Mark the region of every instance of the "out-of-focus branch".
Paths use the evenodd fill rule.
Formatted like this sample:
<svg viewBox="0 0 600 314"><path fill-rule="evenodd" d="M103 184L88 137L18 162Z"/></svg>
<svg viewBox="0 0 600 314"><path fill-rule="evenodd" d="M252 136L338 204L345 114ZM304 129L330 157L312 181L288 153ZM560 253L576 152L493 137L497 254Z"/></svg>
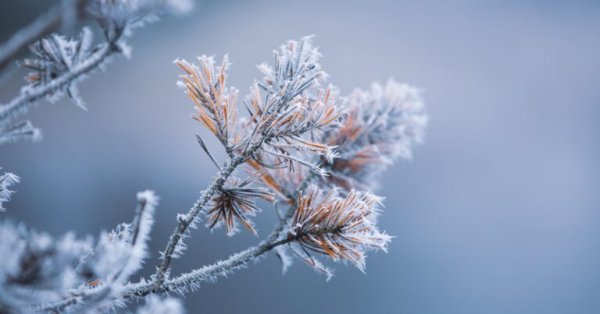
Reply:
<svg viewBox="0 0 600 314"><path fill-rule="evenodd" d="M264 254L279 246L287 244L295 240L289 237L282 238L281 235L285 228L288 224L297 208L294 198L294 202L290 207L284 216L279 221L270 234L264 241L259 244L232 255L227 259L181 274L174 278L170 279L163 279L158 286L156 281L147 281L142 279L141 281L127 285L124 289L120 297L124 300L142 297L146 296L150 294L175 292L198 288L201 282L214 281L215 277L225 276L236 270L244 267L249 262L258 258ZM97 288L83 291L61 301L35 309L40 312L51 313L59 313L76 304L80 303L82 299L94 298L94 295L105 293L102 289ZM302 185L302 187L306 186L311 179L307 179ZM300 191L299 189L295 194L297 195Z"/></svg>
<svg viewBox="0 0 600 314"><path fill-rule="evenodd" d="M147 282L143 281L133 284L126 288L122 296L125 299L141 297L154 293L166 293L174 291L192 289L196 288L201 282L210 281L219 276L225 276L242 267L251 261L279 246L287 244L295 240L287 237L283 238L281 236L286 227L289 223L297 209L296 199L301 191L305 189L317 175L311 174L304 181L295 192L293 198L291 198L292 204L265 240L256 246L251 247L232 255L227 259L180 275L175 278L166 280L157 286L155 282Z"/></svg>
<svg viewBox="0 0 600 314"><path fill-rule="evenodd" d="M120 35L115 37L112 41L100 45L94 53L84 62L48 83L40 86L23 91L16 97L6 104L0 106L0 124L4 123L20 113L25 111L34 104L48 95L64 87L88 73L99 67L111 55L120 51L116 44L120 38Z"/></svg>
<svg viewBox="0 0 600 314"><path fill-rule="evenodd" d="M70 26L82 18L85 14L85 5L90 0L65 0L56 5L46 12L41 15L34 21L18 31L6 42L0 46L0 72L4 70L13 60L31 44L49 34L57 31L64 26Z"/></svg>

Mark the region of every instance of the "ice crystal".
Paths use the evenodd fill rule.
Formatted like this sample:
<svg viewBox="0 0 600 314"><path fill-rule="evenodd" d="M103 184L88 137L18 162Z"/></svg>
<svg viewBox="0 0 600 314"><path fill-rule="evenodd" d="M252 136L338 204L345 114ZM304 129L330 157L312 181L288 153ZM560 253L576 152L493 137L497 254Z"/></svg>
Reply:
<svg viewBox="0 0 600 314"><path fill-rule="evenodd" d="M41 131L33 126L30 121L24 121L14 125L10 125L5 127L0 127L0 146L7 143L16 142L22 140L26 140L37 141L41 139Z"/></svg>
<svg viewBox="0 0 600 314"><path fill-rule="evenodd" d="M228 235L233 236L237 231L236 221L243 225L246 229L255 234L257 234L252 222L249 220L249 216L255 216L260 210L255 203L255 199L259 198L271 202L275 201L273 195L269 193L262 188L250 186L252 179L241 180L236 178L230 178L228 184L221 189L213 198L211 207L207 213L209 217L206 225L212 228L221 224L225 225Z"/></svg>
<svg viewBox="0 0 600 314"><path fill-rule="evenodd" d="M399 158L411 158L413 146L422 141L427 119L419 89L390 80L386 85L373 84L370 90L358 90L344 98L334 86L325 84L327 76L319 64L320 54L308 36L298 41L289 41L276 50L274 65L259 65L264 77L251 86L249 95L240 100L238 90L227 85L228 56L218 66L212 57L200 56L196 64L179 59L174 62L184 71L178 83L194 103L196 110L194 117L218 139L226 151L225 160L220 162L211 154L205 142L197 135L198 144L218 169L217 173L187 213L177 215L177 225L160 257L155 274L131 284L131 277L139 270L148 254L147 244L158 199L152 191L139 192L137 196L138 203L133 220L101 233L96 241L91 238L77 239L71 233L57 239L7 222L0 222L0 252L11 252L0 260L0 312L106 312L124 306L128 300L146 297L146 303L137 313L180 313L184 311L178 300L148 295L160 293L184 293L198 288L202 282L213 282L247 266L273 250L282 264L282 273L286 273L292 262L289 252L329 279L334 273L317 258L322 255L333 261L349 262L364 273L366 252L370 250L386 251L391 237L378 229L376 222L382 199L368 192L374 188L377 174ZM66 94L82 107L74 85L88 73L102 65L113 52L127 53L126 37L132 28L151 17L185 8L188 2L180 0L96 0L89 3L87 9L99 22L107 41L92 47L90 32L86 29L74 40L54 34L34 44L31 51L37 56L22 63L34 71L26 77L29 84L18 98L0 107L0 144L20 139L39 137L39 131L28 122L14 123L12 119L40 99L51 99ZM261 212L259 200L272 202L278 221L270 235L259 243L227 258L172 277L171 262L187 249L184 241L205 216L208 228L223 226L229 236L236 233L240 224L256 235L256 230L250 218ZM0 211L12 192L10 188L19 178L6 172L0 179ZM238 178L239 168L246 168L247 178Z"/></svg>
<svg viewBox="0 0 600 314"><path fill-rule="evenodd" d="M123 223L119 225L111 231L102 233L97 244L93 254L86 258L85 263L81 268L91 280L99 282L125 282L131 275L141 268L143 261L147 254L147 243L152 226L155 206L157 205L158 199L152 191L146 191L138 193L138 206L132 223Z"/></svg>
<svg viewBox="0 0 600 314"><path fill-rule="evenodd" d="M316 185L312 185L298 197L297 208L293 217L288 237L294 240L304 249L327 255L334 260L340 260L349 261L362 271L365 272L365 251L369 249L387 250L387 244L392 237L376 229L376 216L382 199L369 193L357 192L353 190L344 197L337 196L335 189L324 195Z"/></svg>
<svg viewBox="0 0 600 314"><path fill-rule="evenodd" d="M29 84L27 88L30 88L45 85L64 74L71 71L79 66L88 59L91 52L92 40L92 33L88 28L84 28L77 38L67 39L63 36L54 34L35 43L31 47L31 51L37 57L23 60L22 65L34 71L26 75L26 79ZM64 93L78 106L85 108L84 103L78 95L76 81L72 81L61 88L55 91L50 92L47 96L50 101L55 101Z"/></svg>
<svg viewBox="0 0 600 314"><path fill-rule="evenodd" d="M4 258L0 259L0 312L28 312L35 308L42 308L50 304L60 304L65 296L72 295L76 298L70 303L77 309L85 305L87 310L98 309L107 309L118 305L117 295L128 281L133 273L140 269L143 261L147 254L147 242L153 219L153 212L158 199L150 190L138 194L138 206L133 222L129 224L121 224L111 232L102 234L94 246L92 237L79 240L71 232L56 240L47 234L29 230L22 225L17 226L7 221L0 222L0 252L11 252ZM87 294L94 290L93 296Z"/></svg>
<svg viewBox="0 0 600 314"><path fill-rule="evenodd" d="M135 314L181 314L186 313L179 299L173 298L172 297L162 298L154 295L146 298L146 304L142 307L137 310Z"/></svg>
<svg viewBox="0 0 600 314"><path fill-rule="evenodd" d="M11 253L4 254L0 262L0 312L21 312L34 302L47 302L60 299L70 289L76 287L83 282L81 276L75 271L83 256L91 252L91 240L76 240L73 234L68 234L57 240L46 234L28 230L22 225L16 226L9 222L0 222L0 252Z"/></svg>
<svg viewBox="0 0 600 314"><path fill-rule="evenodd" d="M256 163L261 163L268 158L278 165L285 165L290 168L297 164L307 167L322 175L324 171L318 165L308 161L309 157L304 157L305 152L320 155L331 161L334 147L313 140L314 136L339 118L341 113L337 98L338 91L332 86L322 89L320 84L326 76L318 62L320 55L308 36L299 42L290 41L275 52L275 63L273 67L264 64L258 67L265 76L261 81L254 84L244 103L249 115L245 120L238 119L238 90L227 86L227 71L229 63L226 55L221 65L216 68L213 57L202 56L198 58L199 66L179 59L174 62L186 72L178 83L195 103L197 110L195 119L199 121L220 140L230 155L244 155L252 146L251 158ZM259 157L266 154L271 157Z"/></svg>
<svg viewBox="0 0 600 314"><path fill-rule="evenodd" d="M3 207L3 203L9 201L11 196L15 191L10 190L11 186L19 182L19 177L11 173L5 173L0 176L0 212L5 211L5 208Z"/></svg>
<svg viewBox="0 0 600 314"><path fill-rule="evenodd" d="M240 139L237 130L237 104L238 92L236 89L227 87L227 70L230 64L226 55L220 66L215 67L215 62L213 58L205 55L198 58L199 65L192 64L184 60L176 60L175 63L185 71L186 75L182 75L178 85L185 89L187 95L192 99L196 106L197 114L193 117L200 122L220 140L226 148L239 143Z"/></svg>
<svg viewBox="0 0 600 314"><path fill-rule="evenodd" d="M374 83L369 91L357 89L350 96L347 114L336 131L328 133L324 141L331 145L337 146L336 151L338 155L329 165L331 176L328 180L349 190L353 188L366 189L372 187L373 179L388 166L398 158L411 159L413 146L422 142L428 118L425 112L420 90L415 87L389 80L384 86Z"/></svg>

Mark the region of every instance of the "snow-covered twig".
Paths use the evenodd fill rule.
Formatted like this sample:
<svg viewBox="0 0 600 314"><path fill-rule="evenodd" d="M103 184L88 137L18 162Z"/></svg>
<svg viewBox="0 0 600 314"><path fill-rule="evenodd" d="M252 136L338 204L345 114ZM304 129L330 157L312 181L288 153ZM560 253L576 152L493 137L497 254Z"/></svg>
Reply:
<svg viewBox="0 0 600 314"><path fill-rule="evenodd" d="M19 182L20 178L12 173L5 173L0 176L0 212L4 211L3 203L9 201L14 191L10 190L11 186Z"/></svg>
<svg viewBox="0 0 600 314"><path fill-rule="evenodd" d="M118 46L115 45L120 36L107 43L101 44L89 58L76 67L51 81L43 85L29 89L25 89L21 94L5 104L0 106L0 124L4 124L8 121L20 114L25 112L40 100L72 83L72 82L82 78L85 75L101 66L112 54L119 52Z"/></svg>
<svg viewBox="0 0 600 314"><path fill-rule="evenodd" d="M364 273L366 250L385 250L391 237L376 227L382 198L367 192L374 188L374 175L399 157L410 158L413 144L421 142L427 121L418 89L391 81L384 87L375 83L370 91L357 90L351 97L341 97L334 86L320 87L327 76L318 65L319 54L308 36L299 41L289 41L276 51L274 66L260 65L265 78L254 84L243 103L248 113L248 117L238 118L238 90L227 85L228 57L217 67L212 57L200 56L198 65L180 59L175 61L185 72L179 84L193 101L197 113L193 116L218 139L226 151L227 160L221 164L212 156L203 140L198 139L202 149L220 170L188 212L177 216L178 224L168 240L153 276L134 283L126 282L140 268L146 254L146 245L156 198L150 191L138 194L139 205L132 223L119 225L110 232L102 234L93 248L85 241L77 241L67 237L63 241L46 240L45 236L25 232L21 238L11 225L0 225L0 232L7 240L0 239L0 247L19 252L6 267L0 267L0 279L14 284L6 291L0 290L0 310L22 305L13 301L23 286L44 295L28 303L29 308L40 312L89 311L104 311L123 305L129 300L156 294L194 290L205 282L213 282L242 268L274 249L282 261L284 271L289 265L288 250L314 269L330 278L333 273L316 258L323 255L333 261L348 261ZM172 261L183 253L185 245L183 241L204 215L209 229L223 224L229 235L233 235L240 225L257 234L250 217L261 211L256 204L257 198L289 206L283 216L276 207L279 221L270 234L261 242L223 260L171 277L170 268ZM28 62L29 66L37 71L31 79L30 91L53 85L49 92L70 92L73 77L62 78L82 63L76 57L84 41L68 42L61 38L54 38L42 46L39 54L51 61L57 59L67 67L49 67L43 62ZM34 255L34 262L57 266L33 277L53 290L31 286L31 275L17 265L28 255ZM109 4L120 3L103 13L118 20L131 9L125 2L110 0ZM0 112L0 122L24 110L13 104L12 111ZM102 46L109 51L122 51L123 45L118 40L114 45ZM71 47L65 58L55 54L64 45ZM120 28L111 27L107 32L107 38L114 38ZM165 310L177 311L176 302L167 302ZM240 167L248 172L247 179L238 179ZM50 74L55 71L61 72L62 84ZM61 281L63 274L69 274L70 281ZM150 299L148 304L159 304L159 299ZM48 250L57 253L47 257Z"/></svg>
<svg viewBox="0 0 600 314"><path fill-rule="evenodd" d="M133 28L140 26L162 14L169 13L180 13L190 9L191 5L187 0L142 0L138 1L116 0L64 0L60 6L52 9L33 23L17 33L4 46L0 47L0 68L5 59L9 59L24 45L31 44L31 50L37 59L26 59L21 65L35 70L27 76L29 84L23 87L19 95L6 103L0 105L0 145L18 140L30 138L34 139L39 138L39 130L32 128L28 122L14 122L15 119L43 99L53 102L65 94L79 106L85 108L77 93L77 84L90 73L104 65L109 59L111 55L119 53L129 56L130 50L125 40ZM92 47L92 33L86 26L78 38L67 40L62 36L55 34L42 38L47 32L55 30L62 24L69 23L84 16L96 19L107 40ZM18 127L29 126L26 130Z"/></svg>
<svg viewBox="0 0 600 314"><path fill-rule="evenodd" d="M13 34L9 40L0 46L0 72L15 59L19 53L24 51L26 47L45 36L51 33L58 31L62 26L66 26L74 24L83 14L83 9L89 0L64 0L59 3L40 16L34 21L20 30Z"/></svg>

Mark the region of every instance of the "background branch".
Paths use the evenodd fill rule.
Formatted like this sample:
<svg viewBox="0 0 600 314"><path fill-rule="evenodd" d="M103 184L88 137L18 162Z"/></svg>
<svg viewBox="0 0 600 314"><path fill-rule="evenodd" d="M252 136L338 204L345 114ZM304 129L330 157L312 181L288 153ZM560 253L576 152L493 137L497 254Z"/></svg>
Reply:
<svg viewBox="0 0 600 314"><path fill-rule="evenodd" d="M46 12L41 15L34 21L18 31L6 42L0 48L0 72L1 72L23 52L31 44L51 33L56 32L65 26L69 26L73 24L84 17L86 3L90 0L64 0L59 3Z"/></svg>
<svg viewBox="0 0 600 314"><path fill-rule="evenodd" d="M66 86L75 80L79 79L88 73L99 67L111 55L120 51L116 44L123 34L119 34L109 42L99 45L99 47L86 61L55 79L48 83L32 89L23 92L6 104L0 106L0 124L5 123L17 115L26 111L31 106L48 95Z"/></svg>
<svg viewBox="0 0 600 314"><path fill-rule="evenodd" d="M186 231L200 212L200 211L206 207L212 197L222 188L226 181L236 168L247 160L260 147L261 143L260 141L259 143L252 146L241 155L230 160L230 162L228 166L222 168L218 177L214 179L207 189L202 192L202 196L184 217L180 221L170 238L166 248L163 252L162 260L156 272L155 287L160 287L165 280L165 276L177 247Z"/></svg>

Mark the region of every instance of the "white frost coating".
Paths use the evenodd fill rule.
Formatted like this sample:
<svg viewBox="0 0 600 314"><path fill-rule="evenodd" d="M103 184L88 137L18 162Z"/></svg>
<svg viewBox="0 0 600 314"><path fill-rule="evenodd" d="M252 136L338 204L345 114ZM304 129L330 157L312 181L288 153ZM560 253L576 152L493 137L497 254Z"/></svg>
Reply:
<svg viewBox="0 0 600 314"><path fill-rule="evenodd" d="M38 58L32 59L25 59L22 65L33 70L26 78L29 84L23 88L24 92L33 87L38 86L42 86L81 65L86 59L90 57L90 50L92 46L92 32L85 26L77 38L69 39L59 35L53 34L46 38L44 38L31 46L32 53ZM79 107L86 109L82 99L79 97L76 82L78 81L74 80L56 90L48 93L47 99L52 102L59 100L64 93Z"/></svg>
<svg viewBox="0 0 600 314"><path fill-rule="evenodd" d="M5 211L5 208L3 207L3 203L9 201L11 196L15 192L9 189L11 186L19 182L20 178L12 173L5 173L2 175L0 175L0 212Z"/></svg>
<svg viewBox="0 0 600 314"><path fill-rule="evenodd" d="M155 209L158 204L159 198L153 191L148 190L137 193L138 203L139 203L134 220L131 224L130 229L131 227L132 236L129 243L131 247L128 260L126 264L116 280L124 283L133 274L142 268L143 262L148 255L147 248L147 244L149 240L149 235L154 223L154 213Z"/></svg>
<svg viewBox="0 0 600 314"><path fill-rule="evenodd" d="M78 106L85 109L85 104L79 95L77 85L90 73L104 65L112 54L121 53L127 57L131 56L131 48L127 45L126 38L130 35L133 28L141 26L148 22L156 20L158 16L165 14L176 14L188 12L192 6L192 2L188 0L95 0L86 2L86 11L97 18L107 40L94 46L91 31L85 26L77 38L68 39L58 34L52 34L35 42L30 46L35 58L23 60L22 65L33 70L26 78L29 84L23 87L19 95L5 104L0 104L0 145L24 139L39 139L40 131L22 122L14 124L15 119L29 110L34 105L41 100L55 102L65 95ZM20 126L29 128L19 130Z"/></svg>
<svg viewBox="0 0 600 314"><path fill-rule="evenodd" d="M33 300L42 303L60 300L68 290L76 287L82 283L82 278L75 270L80 261L91 249L91 239L77 240L71 232L59 239L54 239L46 234L26 230L24 226L15 226L9 222L0 222L0 252L10 252L10 254L4 254L0 262L0 312L18 312L28 309Z"/></svg>
<svg viewBox="0 0 600 314"><path fill-rule="evenodd" d="M274 250L281 261L284 274L291 264L287 249L317 271L331 278L333 272L315 257L350 263L365 272L365 255L368 250L386 251L391 237L376 226L382 199L360 188L371 188L373 175L398 158L410 158L413 145L422 141L427 120L419 90L391 81L384 86L376 84L368 91L356 91L350 98L340 97L334 87L321 88L325 75L318 63L319 54L307 37L299 42L289 41L277 51L274 66L260 66L266 77L254 85L244 103L248 118L237 119L237 90L226 86L227 57L219 67L211 57L200 57L198 66L179 59L175 61L184 71L179 84L193 100L198 113L195 117L219 139L226 152L226 160L217 162L209 152L204 141L198 138L201 147L219 170L188 213L177 215L177 225L160 259L155 275L130 283L131 276L140 269L147 254L147 244L158 199L151 190L137 193L138 206L132 223L122 223L110 232L103 232L93 247L90 240L76 240L71 234L59 240L18 227L0 225L0 249L17 253L0 262L0 313L35 310L45 312L105 312L125 305L127 301L155 294L183 293L198 289L201 284L227 277ZM201 213L207 214L209 228L223 223L231 233L240 224L254 231L250 217L261 211L254 202L257 197L287 207L285 214L276 209L279 221L269 236L258 244L220 261L171 277L171 261L185 250L184 241L200 221ZM182 307L178 302L151 297L139 313L179 313ZM68 71L42 84L45 93L65 87L73 81L56 82L73 73ZM110 39L128 29L114 15L106 37ZM153 2L108 0L100 3L125 6ZM243 165L247 166L249 178L240 180L234 177ZM11 118L21 109L15 107L11 113L0 108L0 124L3 116ZM119 50L123 41L116 40L105 47ZM249 183L260 178L264 186L258 188ZM56 47L69 46L60 37ZM41 63L38 68L50 71L56 70ZM48 96L40 93L39 100Z"/></svg>
<svg viewBox="0 0 600 314"><path fill-rule="evenodd" d="M339 132L331 132L324 140L337 145L336 152L338 156L328 165L332 176L330 181L347 189L355 188L364 190L376 187L375 181L378 175L398 158L411 159L413 147L423 142L428 117L425 111L425 106L419 89L406 84L402 84L390 79L385 85L374 83L369 90L356 89L348 98L347 116L341 121Z"/></svg>
<svg viewBox="0 0 600 314"><path fill-rule="evenodd" d="M121 284L125 283L132 274L141 269L143 261L147 255L147 243L152 226L154 222L153 216L155 208L158 202L158 197L151 191L144 191L137 194L138 202L138 206L133 221L128 224L123 223L109 233L103 232L101 235L94 252L86 261L86 271L91 272L95 278L107 283L117 283Z"/></svg>
<svg viewBox="0 0 600 314"><path fill-rule="evenodd" d="M0 146L6 144L23 140L37 141L41 140L42 135L40 129L34 127L30 121L25 121L20 123L6 127L0 129Z"/></svg>
<svg viewBox="0 0 600 314"><path fill-rule="evenodd" d="M122 223L109 233L104 232L94 247L90 237L79 241L71 232L59 239L54 239L46 234L27 230L24 226L15 226L8 222L0 222L0 252L10 252L6 258L0 259L0 312L14 312L27 311L33 308L45 308L49 306L56 310L61 310L67 306L72 306L74 311L115 308L120 305L119 296L132 274L140 269L147 254L147 241L153 222L153 214L159 198L151 191L138 192L138 207L133 221L128 224ZM66 301L62 298L73 293L74 297Z"/></svg>
<svg viewBox="0 0 600 314"><path fill-rule="evenodd" d="M288 237L292 237L305 254L299 256L308 264L317 268L322 268L320 264L315 265L316 261L309 252L323 254L335 261L347 261L351 263L364 273L366 268L366 250L376 250L387 251L387 244L392 238L384 232L379 231L376 225L376 217L379 212L378 208L382 199L369 193L358 192L353 189L343 196L338 195L336 190L325 194L319 186L313 184L300 194L297 208L291 222L292 227Z"/></svg>
<svg viewBox="0 0 600 314"><path fill-rule="evenodd" d="M282 264L282 275L285 275L290 267L292 266L293 262L293 260L291 256L287 253L287 249L283 246L279 246L275 248L275 251L276 255Z"/></svg>
<svg viewBox="0 0 600 314"><path fill-rule="evenodd" d="M182 305L180 300L175 298L169 297L162 299L157 296L153 295L146 298L146 304L142 307L137 310L136 314L181 314L186 313Z"/></svg>
<svg viewBox="0 0 600 314"><path fill-rule="evenodd" d="M43 84L28 87L23 89L19 96L18 96L6 104L0 105L0 125L6 125L19 115L24 113L38 101L56 94L66 87L79 80L84 78L87 73L104 63L113 52L109 45L103 43L90 56L73 67L67 72Z"/></svg>
<svg viewBox="0 0 600 314"><path fill-rule="evenodd" d="M98 16L116 21L137 20L150 16L157 16L167 14L181 14L189 12L193 7L193 2L189 0L96 0L89 4L89 12Z"/></svg>

